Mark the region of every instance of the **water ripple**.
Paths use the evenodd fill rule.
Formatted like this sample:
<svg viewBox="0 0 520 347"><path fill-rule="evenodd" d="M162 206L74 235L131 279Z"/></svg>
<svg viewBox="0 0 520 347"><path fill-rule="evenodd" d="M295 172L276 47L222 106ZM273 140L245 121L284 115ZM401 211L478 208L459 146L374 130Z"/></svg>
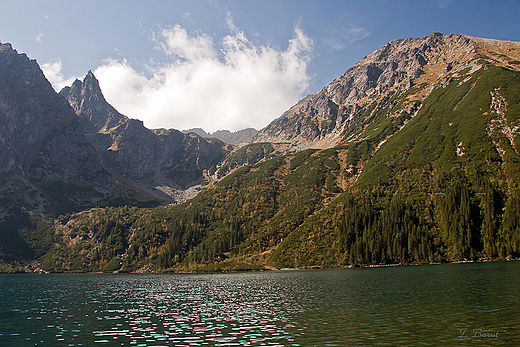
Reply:
<svg viewBox="0 0 520 347"><path fill-rule="evenodd" d="M520 284L520 266L513 264L476 264L389 268L228 274L176 275L104 275L100 274L27 276L0 275L0 346L36 345L41 346L89 346L94 345L169 346L327 346L388 345L412 346L437 344L469 346L476 343L503 346L520 344L518 338L520 303L517 289ZM481 329L481 336L473 337L472 329ZM497 331L497 337L491 340L491 333Z"/></svg>

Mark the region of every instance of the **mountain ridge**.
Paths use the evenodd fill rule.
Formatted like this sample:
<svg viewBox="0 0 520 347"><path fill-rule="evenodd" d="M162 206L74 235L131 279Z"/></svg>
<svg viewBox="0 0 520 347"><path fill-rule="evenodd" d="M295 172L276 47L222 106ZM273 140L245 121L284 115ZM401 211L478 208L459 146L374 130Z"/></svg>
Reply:
<svg viewBox="0 0 520 347"><path fill-rule="evenodd" d="M207 141L197 136L182 133L174 129L147 129L142 121L128 118L117 111L106 101L102 93L98 81L90 70L82 81L76 80L71 87L64 88L59 94L67 99L79 118L86 119L93 128L89 133L88 139L98 151L103 162L115 172L122 174L134 184L160 200L179 203L193 196L197 192L189 187L200 186L200 182L204 179L204 170L208 170L222 159L226 150L224 143L217 141Z"/></svg>
<svg viewBox="0 0 520 347"><path fill-rule="evenodd" d="M448 72L463 69L457 65L459 60L463 62L465 66L478 58L478 54L491 54L496 45L506 46L508 57L501 53L493 55L493 61L501 66L510 66L506 59L515 60L520 59L517 42L478 38L460 34L443 35L438 32L418 39L412 38L394 40L363 58L341 76L322 89L305 97L252 138L249 142L291 142L300 149L311 148L329 148L339 144L345 135L351 140L359 137L355 129L350 129L355 113L370 100L373 102L396 89L409 89L418 84L427 83L429 88L422 88L409 100L407 108L412 109L416 105L410 101L423 100Z"/></svg>

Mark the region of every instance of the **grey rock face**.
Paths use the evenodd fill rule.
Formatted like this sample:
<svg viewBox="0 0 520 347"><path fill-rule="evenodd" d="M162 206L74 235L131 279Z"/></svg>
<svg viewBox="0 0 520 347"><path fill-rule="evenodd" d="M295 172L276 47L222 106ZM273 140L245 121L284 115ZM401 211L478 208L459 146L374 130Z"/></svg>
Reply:
<svg viewBox="0 0 520 347"><path fill-rule="evenodd" d="M4 211L15 205L19 205L44 212L68 207L73 208L86 201L92 202L104 195L100 192L111 184L111 176L98 161L96 152L87 139L81 123L65 100L57 95L36 62L13 50L10 44L1 44L0 49L0 171L4 180L0 194L3 201L0 207ZM56 191L62 188L68 192L58 200ZM24 190L31 192L32 198L26 198ZM61 185L65 180L69 183Z"/></svg>
<svg viewBox="0 0 520 347"><path fill-rule="evenodd" d="M424 74L424 68L443 50L451 50L472 54L476 52L474 43L464 35L443 35L438 32L422 38L411 38L393 41L372 53L350 68L340 77L321 90L307 96L287 111L252 138L249 142L284 141L300 141L308 144L336 134L342 133L352 120L352 116L364 105L375 101L390 91L395 90L401 91L410 89L418 78ZM452 68L447 66L447 72Z"/></svg>
<svg viewBox="0 0 520 347"><path fill-rule="evenodd" d="M73 108L78 116L87 120L93 127L96 132L106 132L119 124L126 122L128 118L121 114L106 101L100 89L99 84L92 71L89 71L83 81L76 80L71 87L66 87L61 90L59 95L65 98Z"/></svg>

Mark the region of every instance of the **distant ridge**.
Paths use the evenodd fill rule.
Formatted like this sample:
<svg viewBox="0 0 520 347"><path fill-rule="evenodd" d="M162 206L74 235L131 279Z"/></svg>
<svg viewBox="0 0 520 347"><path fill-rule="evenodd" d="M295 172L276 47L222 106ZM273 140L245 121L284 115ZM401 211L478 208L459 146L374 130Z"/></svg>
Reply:
<svg viewBox="0 0 520 347"><path fill-rule="evenodd" d="M182 130L182 133L188 134L189 133L194 133L204 138L215 138L229 144L235 145L239 145L257 134L259 132L253 128L248 128L244 129L234 132L227 130L218 130L212 133L208 133L201 128L193 128L186 130Z"/></svg>

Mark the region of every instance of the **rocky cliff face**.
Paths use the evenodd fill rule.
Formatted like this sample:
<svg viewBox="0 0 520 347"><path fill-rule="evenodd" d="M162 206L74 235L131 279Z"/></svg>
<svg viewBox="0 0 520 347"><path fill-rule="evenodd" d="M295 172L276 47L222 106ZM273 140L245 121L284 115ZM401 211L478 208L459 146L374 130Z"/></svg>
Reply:
<svg viewBox="0 0 520 347"><path fill-rule="evenodd" d="M472 69L477 68L479 58L483 55L492 55L496 62L505 66L518 55L514 49L509 49L509 55L493 53L493 47L504 41L487 40L461 35L443 35L438 32L422 38L409 38L392 41L367 56L323 89L304 98L252 138L251 142L291 142L299 149L310 148L326 148L331 147L343 141L352 141L358 139L371 120L370 116L374 110L380 109L391 98L404 93L410 94L404 102L403 108L413 115L434 88L446 82L445 77L448 73L468 68ZM395 104L386 104L392 109Z"/></svg>
<svg viewBox="0 0 520 347"><path fill-rule="evenodd" d="M95 132L100 132L105 133L116 126L127 121L127 117L121 114L108 103L106 101L100 89L99 84L92 71L89 71L83 81L77 80L73 83L71 87L66 87L61 90L59 95L65 98L75 111L77 115L86 120L93 128Z"/></svg>
<svg viewBox="0 0 520 347"><path fill-rule="evenodd" d="M57 210L66 210L102 199L106 188L113 183L111 176L98 161L96 152L85 136L83 126L65 100L57 95L34 60L29 60L26 55L17 53L9 44L1 44L0 49L0 170L2 182L0 194L2 201L0 208L3 215L16 206L51 213Z"/></svg>

